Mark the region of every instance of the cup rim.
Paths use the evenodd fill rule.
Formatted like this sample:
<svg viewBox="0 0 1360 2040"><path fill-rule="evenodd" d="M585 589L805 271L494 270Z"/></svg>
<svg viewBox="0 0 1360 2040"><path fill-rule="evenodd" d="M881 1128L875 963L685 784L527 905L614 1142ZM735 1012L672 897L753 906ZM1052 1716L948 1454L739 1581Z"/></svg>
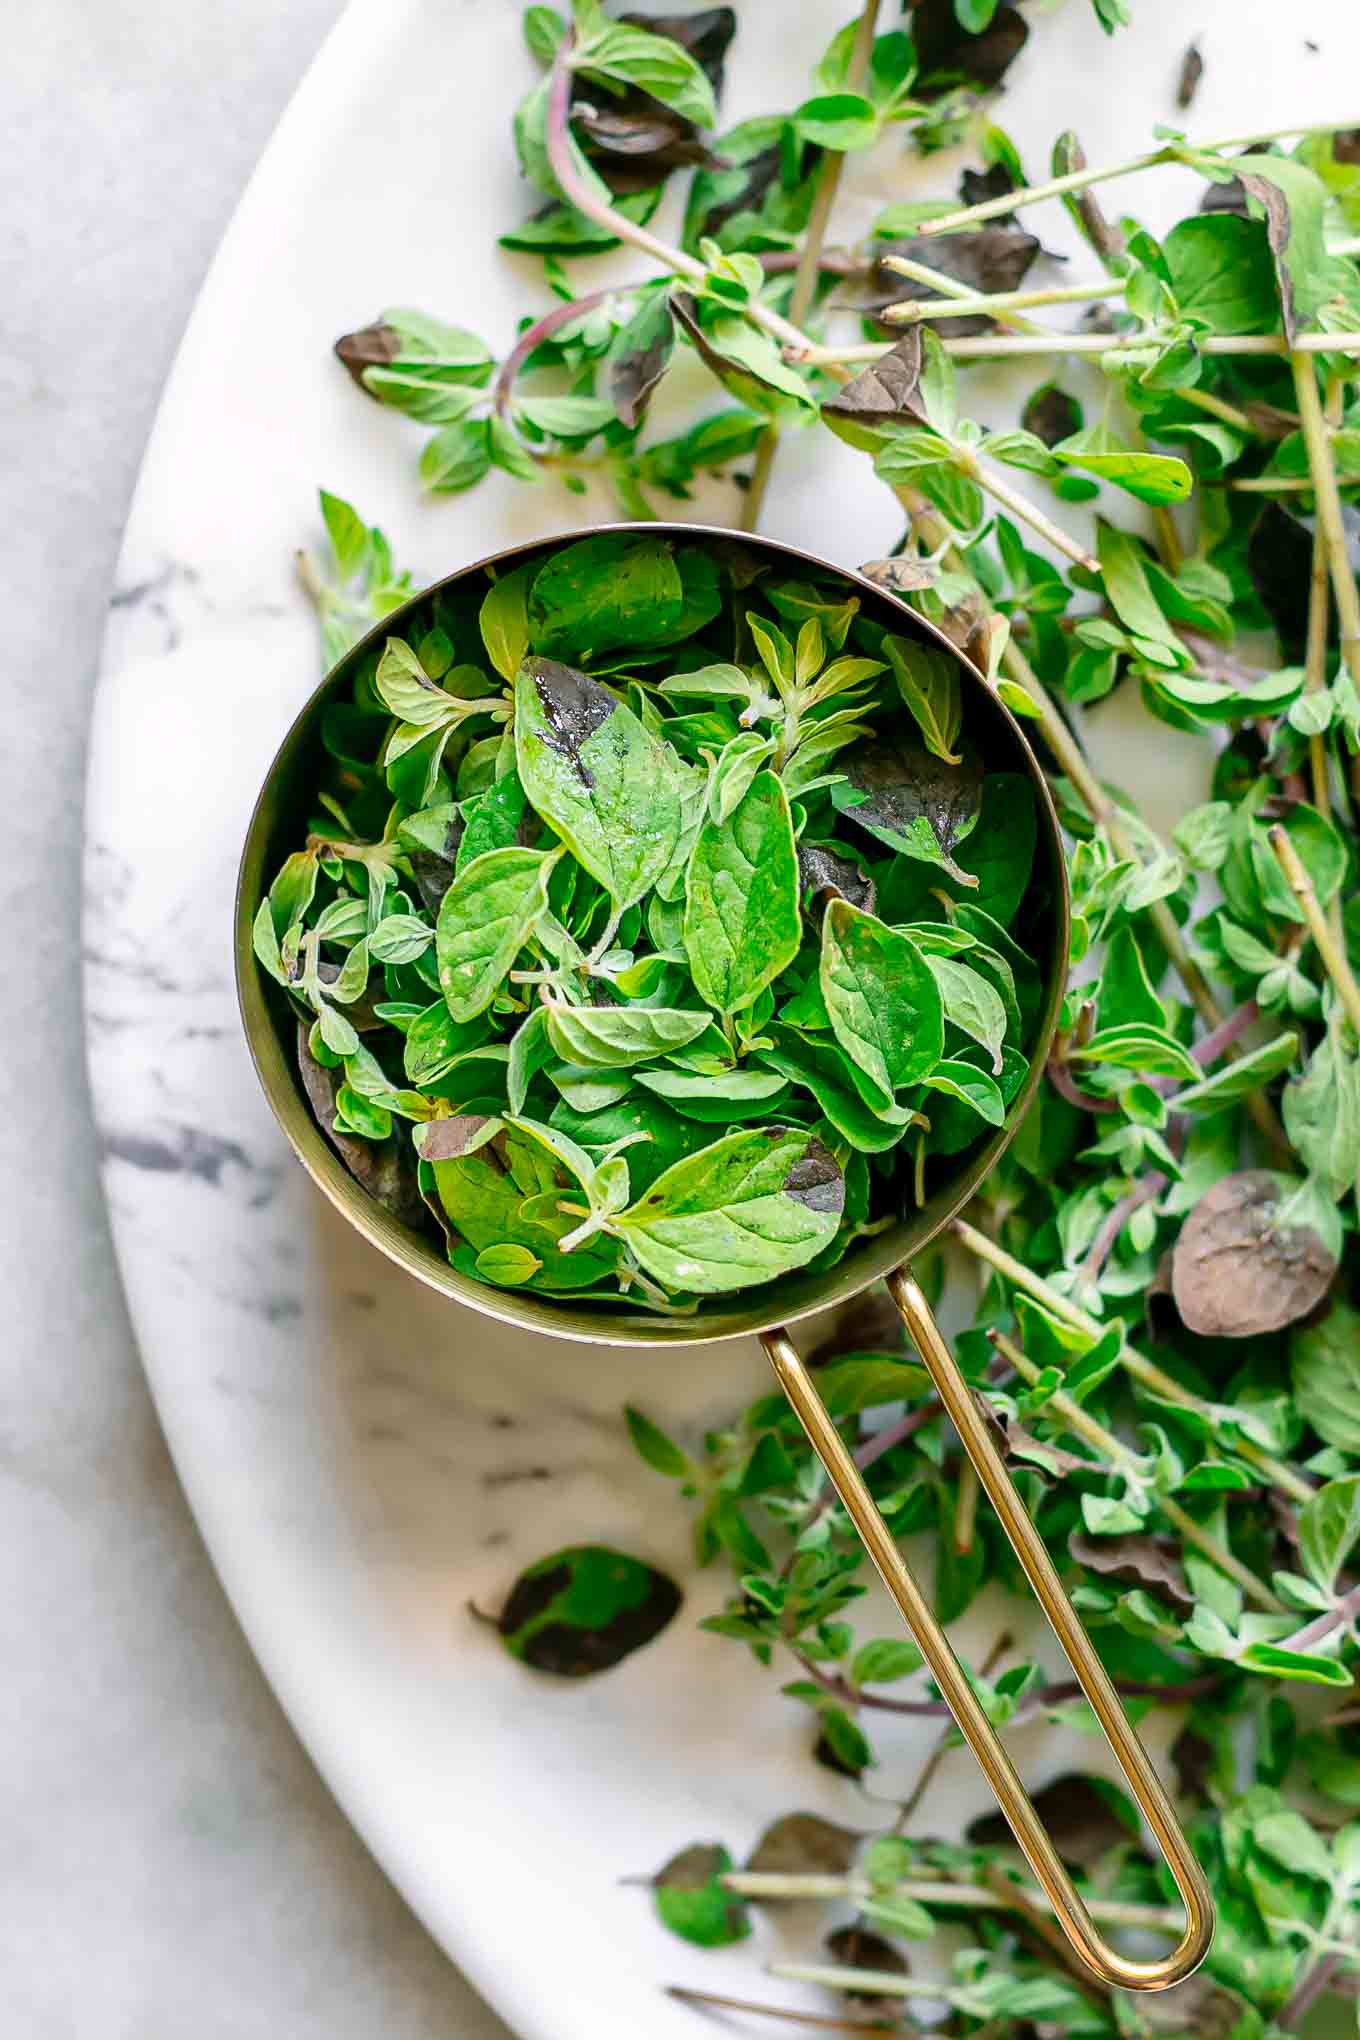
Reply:
<svg viewBox="0 0 1360 2040"><path fill-rule="evenodd" d="M1019 722L974 666L940 629L860 572L783 541L712 525L671 521L621 520L580 526L502 547L432 582L370 628L329 670L291 720L253 803L239 862L234 905L234 957L238 1006L256 1074L276 1119L302 1166L335 1209L387 1258L434 1290L502 1323L578 1342L624 1346L705 1344L782 1327L846 1302L931 1243L974 1195L1019 1130L1043 1076L1065 989L1070 913L1069 889L1056 808L1043 770ZM628 533L686 541L734 542L836 577L857 593L898 612L907 624L957 661L967 686L981 692L1028 774L1038 803L1038 848L1048 856L1051 891L1049 954L1038 961L1045 990L1027 1074L1000 1127L978 1146L961 1169L951 1171L925 1204L883 1233L853 1245L836 1267L813 1277L799 1271L756 1289L747 1301L706 1300L692 1318L663 1318L608 1306L577 1306L530 1292L499 1289L457 1272L438 1249L378 1204L349 1172L317 1123L303 1094L294 1059L285 1053L272 995L253 953L252 926L263 893L264 861L280 781L309 737L317 715L379 639L396 633L417 607L467 577L607 533Z"/></svg>

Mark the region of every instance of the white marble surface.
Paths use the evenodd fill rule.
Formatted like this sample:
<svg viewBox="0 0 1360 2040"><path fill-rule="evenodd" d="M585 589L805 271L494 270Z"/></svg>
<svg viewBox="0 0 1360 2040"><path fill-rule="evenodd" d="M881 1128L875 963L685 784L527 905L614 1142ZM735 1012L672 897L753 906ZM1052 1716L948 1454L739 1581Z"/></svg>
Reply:
<svg viewBox="0 0 1360 2040"><path fill-rule="evenodd" d="M640 1379L626 1352L583 1365L539 1341L509 1341L402 1282L318 1204L268 1120L235 1034L226 952L229 887L252 788L311 677L315 648L286 571L319 479L357 498L425 574L581 509L494 483L456 505L420 506L399 425L363 405L323 356L333 332L395 299L466 309L502 343L519 304L513 270L489 245L488 224L516 206L501 101L525 63L505 0L358 0L236 221L164 405L119 571L120 601L100 695L92 786L90 1006L109 1192L133 1309L179 1465L227 1586L275 1685L346 1807L417 1907L527 2034L600 2040L695 2030L655 1989L662 1977L715 1976L710 1960L665 1940L619 1878L700 1834L722 1832L739 1848L794 1795L855 1820L851 1789L808 1771L803 1720L727 1647L681 1623L607 1683L548 1702L461 1614L554 1540L611 1533L683 1570L684 1519L628 1457L616 1411ZM17 288L24 491L6 520L21 673L33 691L5 813L24 817L16 909L43 964L44 1011L11 1049L2 1129L22 1238L15 1288L22 1334L7 1422L11 1657L23 1668L5 1687L22 1814L3 1874L23 2033L453 2033L495 2031L363 1859L253 1678L185 1519L134 1376L94 1192L95 1143L84 1111L71 957L78 752L89 665L72 620L93 626L137 435L216 224L330 7L165 11L146 0L57 1L22 46L26 116L4 132L30 178L72 165L49 215L32 222L42 282ZM1334 0L1305 0L1285 18L1262 0L1209 0L1204 131L1332 112L1354 65L1318 68L1302 43L1337 22ZM850 560L884 548L892 518L849 456L805 440L784 455L769 526ZM1073 0L1038 35L1063 38L1063 62L1031 63L1006 110L1037 163L1062 105L1092 102L1113 59ZM1168 110L1183 24L1170 0L1140 0L1140 29L1119 47L1121 93L1091 146L1124 153ZM778 97L841 14L833 0L798 11L798 37L760 35L787 0L748 0L734 110ZM731 1405L723 1355L703 1355L645 1383L657 1416L694 1425ZM952 1826L984 1803L980 1779L951 1763L926 1818ZM1059 1752L1044 1730L1024 1738L1026 1773L1041 1783ZM890 166L856 186L861 208L896 188ZM907 1735L886 1749L888 1774L913 1760ZM1248 10L1269 44L1232 33ZM203 180L219 140L233 167ZM59 883L40 886L57 834Z"/></svg>
<svg viewBox="0 0 1360 2040"><path fill-rule="evenodd" d="M8 635L0 773L10 940L25 958L23 995L9 1007L0 1090L0 1228L5 1291L0 1376L0 1764L0 2026L9 2040L277 2040L489 2040L505 2032L414 1919L342 1817L263 1679L222 1594L166 1452L128 1323L98 1183L82 1050L78 958L79 855L89 701L121 524L163 380L217 239L283 104L339 10L339 1L45 0L8 18L0 87L0 590Z"/></svg>

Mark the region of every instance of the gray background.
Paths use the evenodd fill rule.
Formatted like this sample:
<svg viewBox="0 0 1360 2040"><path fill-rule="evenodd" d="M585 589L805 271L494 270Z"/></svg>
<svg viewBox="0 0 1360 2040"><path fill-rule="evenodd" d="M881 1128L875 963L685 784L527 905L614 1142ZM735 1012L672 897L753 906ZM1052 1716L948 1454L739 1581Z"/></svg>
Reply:
<svg viewBox="0 0 1360 2040"><path fill-rule="evenodd" d="M6 1831L0 1862L0 2026L16 2040L311 2040L493 2039L504 2032L435 1948L346 1827L263 1682L218 1587L166 1454L132 1341L101 1204L83 1064L78 975L79 852L89 704L107 595L141 450L184 322L239 191L295 84L341 8L336 0L47 0L12 14L0 81L0 593L8 635L0 793L10 983L0 1064L0 1235L4 1240L0 1397L0 1763Z"/></svg>

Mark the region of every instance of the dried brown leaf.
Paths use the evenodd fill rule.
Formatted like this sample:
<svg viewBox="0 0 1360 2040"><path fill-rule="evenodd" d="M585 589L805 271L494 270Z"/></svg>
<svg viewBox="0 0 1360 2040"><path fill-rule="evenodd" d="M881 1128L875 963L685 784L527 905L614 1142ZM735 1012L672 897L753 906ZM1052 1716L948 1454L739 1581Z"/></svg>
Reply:
<svg viewBox="0 0 1360 2040"><path fill-rule="evenodd" d="M1091 1862L1113 1846L1130 1840L1130 1830L1112 1806L1113 1789L1083 1774L1071 1773L1060 1776L1033 1796L1034 1809L1065 1862L1081 1865ZM1014 1843L1006 1816L998 1811L978 1817L965 1831L969 1842L983 1847Z"/></svg>
<svg viewBox="0 0 1360 2040"><path fill-rule="evenodd" d="M1336 1272L1337 1260L1312 1226L1279 1223L1280 1190L1277 1178L1267 1170L1247 1170L1223 1178L1197 1202L1185 1220L1174 1249L1171 1280L1177 1308L1186 1327L1203 1336L1248 1337L1281 1329L1307 1315L1325 1295Z"/></svg>
<svg viewBox="0 0 1360 2040"><path fill-rule="evenodd" d="M904 1349L906 1334L899 1311L883 1283L876 1283L855 1297L838 1311L831 1329L810 1352L809 1365L818 1366L851 1353L862 1352L896 1352Z"/></svg>
<svg viewBox="0 0 1360 2040"><path fill-rule="evenodd" d="M1187 110L1193 102L1204 74L1204 61L1197 43L1192 42L1185 51L1177 83L1176 104L1179 109Z"/></svg>
<svg viewBox="0 0 1360 2040"><path fill-rule="evenodd" d="M1018 289L1042 248L1037 238L1017 227L992 222L974 231L939 237L915 237L874 243L875 259L860 306L867 312L877 312L893 304L940 300L941 292L883 266L883 257L894 254L927 265L978 293L996 293ZM960 338L990 331L995 322L985 315L968 315L961 318L932 321L938 334Z"/></svg>
<svg viewBox="0 0 1360 2040"><path fill-rule="evenodd" d="M987 27L979 34L970 33L958 22L952 0L915 0L909 19L909 31L916 48L922 79L927 82L924 97L960 78L985 90L999 85L1028 39L1028 26L1017 8L1003 0Z"/></svg>
<svg viewBox="0 0 1360 2040"><path fill-rule="evenodd" d="M396 1130L381 1142L363 1139L337 1129L336 1093L344 1079L343 1069L329 1070L311 1054L308 1024L298 1023L297 1058L302 1086L317 1122L355 1180L369 1195L402 1223L421 1233L429 1230L428 1213L418 1185L415 1156L405 1129Z"/></svg>
<svg viewBox="0 0 1360 2040"><path fill-rule="evenodd" d="M833 1930L826 1936L825 1947L834 1961L845 1967L863 1971L877 1971L889 1976L900 1977L910 1974L910 1964L903 1952L883 1937L859 1923L848 1923ZM867 1990L844 1992L846 2002L898 2014L901 2008L902 1999Z"/></svg>
<svg viewBox="0 0 1360 2040"><path fill-rule="evenodd" d="M1051 447L1080 429L1082 417L1080 408L1075 399L1055 384L1048 383L1035 390L1025 404L1021 420L1022 426Z"/></svg>
<svg viewBox="0 0 1360 2040"><path fill-rule="evenodd" d="M366 395L373 396L364 381L364 371L369 367L384 367L400 355L402 348L400 336L384 322L378 321L366 327L341 336L334 344L334 352L358 386Z"/></svg>
<svg viewBox="0 0 1360 2040"><path fill-rule="evenodd" d="M1121 1584L1148 1589L1188 1615L1195 1603L1184 1572L1179 1542L1172 1537L1134 1534L1095 1538L1081 1528L1070 1534L1068 1548L1072 1557L1092 1571Z"/></svg>
<svg viewBox="0 0 1360 2040"><path fill-rule="evenodd" d="M848 1872L866 1836L808 1812L794 1812L776 1819L764 1832L750 1854L746 1867L753 1871L786 1874L822 1873L838 1875Z"/></svg>
<svg viewBox="0 0 1360 2040"><path fill-rule="evenodd" d="M874 914L876 905L876 889L874 883L857 862L822 845L812 844L799 846L798 859L800 891L805 894L811 891L814 916L818 918L832 898L842 897L863 912Z"/></svg>
<svg viewBox="0 0 1360 2040"><path fill-rule="evenodd" d="M903 594L921 591L934 585L940 574L940 566L935 562L908 555L900 555L863 563L858 571L877 586L893 593Z"/></svg>

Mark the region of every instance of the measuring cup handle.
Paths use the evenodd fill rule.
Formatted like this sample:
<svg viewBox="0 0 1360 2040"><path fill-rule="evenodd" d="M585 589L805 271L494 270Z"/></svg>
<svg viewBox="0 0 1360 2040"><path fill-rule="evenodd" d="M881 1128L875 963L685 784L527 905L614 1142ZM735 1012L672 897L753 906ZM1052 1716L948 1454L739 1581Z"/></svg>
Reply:
<svg viewBox="0 0 1360 2040"><path fill-rule="evenodd" d="M1092 1971L1108 1984L1144 1992L1165 1989L1189 1976L1205 1957L1213 1935L1213 1906L1207 1882L1189 1847L1171 1803L1067 1595L992 1440L991 1431L908 1266L888 1276L886 1284L945 1409L1114 1753L1121 1770L1171 1869L1187 1915L1180 1945L1158 1962L1124 1959L1100 1937L1022 1783L817 1391L814 1380L783 1328L762 1335L762 1342L782 1387L993 1791L1029 1864L1072 1944Z"/></svg>

